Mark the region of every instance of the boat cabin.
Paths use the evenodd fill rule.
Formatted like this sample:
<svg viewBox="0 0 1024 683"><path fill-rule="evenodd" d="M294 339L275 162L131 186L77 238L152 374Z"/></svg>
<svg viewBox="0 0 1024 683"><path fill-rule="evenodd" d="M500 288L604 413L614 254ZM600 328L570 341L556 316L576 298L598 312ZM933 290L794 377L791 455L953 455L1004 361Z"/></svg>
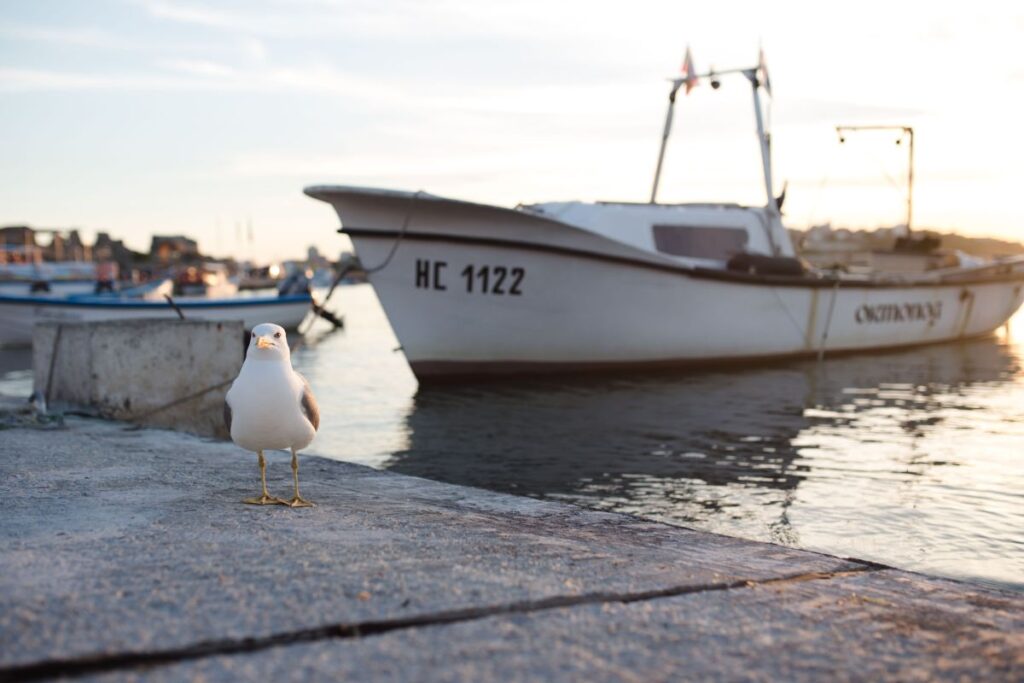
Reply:
<svg viewBox="0 0 1024 683"><path fill-rule="evenodd" d="M788 234L776 216L771 216L765 208L713 203L683 204L552 202L520 207L525 211L555 219L640 249L658 253L693 267L724 268L731 259L742 254L756 254L765 256L794 257L795 251Z"/></svg>

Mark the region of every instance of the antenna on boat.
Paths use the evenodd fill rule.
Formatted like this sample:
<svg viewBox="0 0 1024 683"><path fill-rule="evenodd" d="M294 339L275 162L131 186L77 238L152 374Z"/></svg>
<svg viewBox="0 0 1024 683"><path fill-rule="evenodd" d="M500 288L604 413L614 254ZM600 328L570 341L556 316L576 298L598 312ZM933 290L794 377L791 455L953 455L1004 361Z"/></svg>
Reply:
<svg viewBox="0 0 1024 683"><path fill-rule="evenodd" d="M900 145L906 136L908 139L908 170L907 174L906 227L908 238L912 231L911 227L913 204L914 158L914 132L912 126L896 125L837 125L835 128L841 145L845 143L847 132L870 131L896 131L900 133L900 137L896 139L896 144Z"/></svg>
<svg viewBox="0 0 1024 683"><path fill-rule="evenodd" d="M670 134L677 91L685 84L687 93L696 86L701 78L708 78L714 90L720 88L722 75L742 74L748 79L752 88L758 139L761 152L764 180L767 199L766 209L772 217L780 217L779 202L773 192L770 147L770 135L766 130L761 104L760 89L763 88L770 97L771 88L763 51L759 51L759 63L753 67L718 70L712 69L702 74L695 73L689 47L687 47L681 76L671 79L672 86L669 96L669 102L652 190L650 203L655 205L666 144ZM780 248L775 239L770 225L766 230L769 243L774 254L780 254Z"/></svg>

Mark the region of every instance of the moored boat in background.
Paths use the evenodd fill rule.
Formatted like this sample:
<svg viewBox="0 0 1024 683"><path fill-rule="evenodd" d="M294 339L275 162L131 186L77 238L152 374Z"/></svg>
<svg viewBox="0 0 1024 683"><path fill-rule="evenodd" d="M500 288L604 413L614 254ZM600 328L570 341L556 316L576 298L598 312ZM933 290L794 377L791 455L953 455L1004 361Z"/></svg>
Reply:
<svg viewBox="0 0 1024 683"><path fill-rule="evenodd" d="M54 262L33 262L0 264L0 295L52 294L58 296L92 293L96 289L97 268L95 263L70 261Z"/></svg>
<svg viewBox="0 0 1024 683"><path fill-rule="evenodd" d="M699 77L691 70L673 82L651 202L555 202L506 208L448 199L425 193L344 186L313 186L304 192L333 206L354 245L413 370L421 381L475 375L709 363L857 351L946 341L990 333L1008 320L1024 300L1024 257L921 273L852 275L809 268L798 257L781 220L781 200L773 192L770 148L760 101L765 78L763 62L755 67L704 74L713 80L732 73L745 75L751 85L767 202L761 208L720 203L656 204L657 185L677 91Z"/></svg>
<svg viewBox="0 0 1024 683"><path fill-rule="evenodd" d="M85 322L107 320L144 319L178 317L177 313L166 300L152 300L105 295L66 297L42 296L0 296L0 347L31 345L33 325L38 322L51 321ZM174 299L174 305L188 319L233 321L240 320L248 328L264 322L273 322L287 329L296 329L310 311L312 300L308 293L284 296L237 297L221 299L199 297Z"/></svg>

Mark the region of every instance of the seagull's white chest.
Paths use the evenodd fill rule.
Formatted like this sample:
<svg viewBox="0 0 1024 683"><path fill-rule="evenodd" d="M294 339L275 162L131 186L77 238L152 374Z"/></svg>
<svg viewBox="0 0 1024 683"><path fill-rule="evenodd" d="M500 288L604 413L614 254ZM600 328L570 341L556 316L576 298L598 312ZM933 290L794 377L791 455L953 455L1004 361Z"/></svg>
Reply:
<svg viewBox="0 0 1024 683"><path fill-rule="evenodd" d="M316 432L302 411L301 402L304 383L287 362L247 360L228 392L227 399L232 412L231 437L235 443L248 450L303 448L311 442Z"/></svg>

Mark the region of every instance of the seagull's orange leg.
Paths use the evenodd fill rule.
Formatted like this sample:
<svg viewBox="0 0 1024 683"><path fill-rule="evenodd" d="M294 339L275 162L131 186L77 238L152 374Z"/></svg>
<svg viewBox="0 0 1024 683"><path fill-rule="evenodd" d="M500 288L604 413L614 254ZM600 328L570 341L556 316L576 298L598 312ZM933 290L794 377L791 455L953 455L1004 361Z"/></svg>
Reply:
<svg viewBox="0 0 1024 683"><path fill-rule="evenodd" d="M292 448L292 465L294 484L294 496L292 500L284 503L292 507L314 507L313 503L301 497L299 492L298 469L298 463L296 450Z"/></svg>
<svg viewBox="0 0 1024 683"><path fill-rule="evenodd" d="M263 450L258 450L258 461L261 475L262 489L262 495L257 498L251 498L243 500L242 503L257 505L282 504L288 504L280 498L273 497L269 494L266 483L266 462Z"/></svg>

